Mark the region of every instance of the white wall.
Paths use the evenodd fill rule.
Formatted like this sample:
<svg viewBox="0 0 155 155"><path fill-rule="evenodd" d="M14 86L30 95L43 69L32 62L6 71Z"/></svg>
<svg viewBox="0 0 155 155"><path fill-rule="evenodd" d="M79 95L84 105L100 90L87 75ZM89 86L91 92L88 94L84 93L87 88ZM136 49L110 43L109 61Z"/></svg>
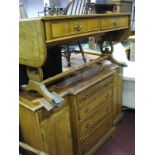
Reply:
<svg viewBox="0 0 155 155"><path fill-rule="evenodd" d="M20 0L21 3L23 3L28 16L28 18L37 17L38 17L38 13L39 11L43 11L44 5L43 0Z"/></svg>

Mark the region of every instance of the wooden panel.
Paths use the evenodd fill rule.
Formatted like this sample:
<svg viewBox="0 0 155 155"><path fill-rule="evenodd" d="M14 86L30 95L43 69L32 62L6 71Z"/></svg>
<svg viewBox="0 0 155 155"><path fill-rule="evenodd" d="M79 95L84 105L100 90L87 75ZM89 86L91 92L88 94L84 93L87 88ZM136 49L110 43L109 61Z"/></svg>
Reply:
<svg viewBox="0 0 155 155"><path fill-rule="evenodd" d="M110 86L111 83L112 85L113 77L114 76L111 76L106 79L100 82L89 88L83 92L81 93L77 96L77 100L79 108L85 104L89 102L91 102L91 100L93 100L95 96L95 94L97 94L100 90Z"/></svg>
<svg viewBox="0 0 155 155"><path fill-rule="evenodd" d="M44 150L42 137L41 134L40 126L38 116L36 112L33 112L24 107L20 106L19 113L20 124L21 134L24 140L24 142L25 142L35 148L39 150Z"/></svg>
<svg viewBox="0 0 155 155"><path fill-rule="evenodd" d="M99 108L97 112L86 121L80 125L80 129L79 127L80 132L80 136L84 135L86 133L93 128L95 124L103 120L101 119L103 118L108 114L112 112L112 102L110 102L105 106L103 106Z"/></svg>
<svg viewBox="0 0 155 155"><path fill-rule="evenodd" d="M86 33L88 32L95 31L99 30L99 19L87 19L85 20L79 20L63 21L51 22L51 32L53 34L49 34L50 32L50 30L48 30L50 27L45 27L45 31L47 31L46 35L50 36L50 37L46 37L47 39L48 40L49 40L51 36L52 36L52 38L62 37L75 34ZM47 22L46 20L45 24Z"/></svg>
<svg viewBox="0 0 155 155"><path fill-rule="evenodd" d="M41 21L39 20L26 20L24 21L20 21L19 26L20 31L19 32L19 58L20 64L21 64L33 67L41 67L44 63L46 59L46 51L45 36L43 30L43 26Z"/></svg>
<svg viewBox="0 0 155 155"><path fill-rule="evenodd" d="M45 151L49 152L52 155L73 155L72 145L71 130L70 125L69 108L66 107L60 111L52 115L46 122L42 123L41 123L45 146L47 146L44 148L48 149Z"/></svg>
<svg viewBox="0 0 155 155"><path fill-rule="evenodd" d="M98 141L103 135L104 134L112 127L112 124L111 119L105 119L101 125L97 128L95 132L94 132L90 135L84 140L81 141L82 145L82 149L84 153L85 152L90 148L92 148L94 143Z"/></svg>

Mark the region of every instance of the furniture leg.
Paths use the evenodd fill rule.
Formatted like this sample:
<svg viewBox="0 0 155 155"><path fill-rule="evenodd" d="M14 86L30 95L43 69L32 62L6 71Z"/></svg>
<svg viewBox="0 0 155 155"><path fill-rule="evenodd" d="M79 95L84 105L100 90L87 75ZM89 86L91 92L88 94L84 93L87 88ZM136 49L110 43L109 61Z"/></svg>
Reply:
<svg viewBox="0 0 155 155"><path fill-rule="evenodd" d="M67 66L70 67L71 67L71 64L70 59L71 53L69 49L69 45L67 43L66 47L67 46L66 56L67 60Z"/></svg>
<svg viewBox="0 0 155 155"><path fill-rule="evenodd" d="M42 70L41 68L37 68L27 67L27 73L29 78L29 82L26 88L26 90L30 91L31 90L36 91L42 95L45 99L48 102L42 102L44 106L48 111L52 109L53 109L53 107L57 106L61 103L63 102L63 98L59 96L59 95L54 92L50 93L46 86L43 82L43 75Z"/></svg>
<svg viewBox="0 0 155 155"><path fill-rule="evenodd" d="M79 40L78 43L80 51L81 54L84 62L86 63L86 58L84 54L83 48Z"/></svg>

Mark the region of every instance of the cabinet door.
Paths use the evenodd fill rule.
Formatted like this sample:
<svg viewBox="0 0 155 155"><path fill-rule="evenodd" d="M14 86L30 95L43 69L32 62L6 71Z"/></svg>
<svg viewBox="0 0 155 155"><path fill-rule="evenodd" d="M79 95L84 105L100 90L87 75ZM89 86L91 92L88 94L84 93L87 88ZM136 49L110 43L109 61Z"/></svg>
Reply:
<svg viewBox="0 0 155 155"><path fill-rule="evenodd" d="M56 112L49 118L42 123L42 131L44 142L45 150L52 155L73 155L72 145L72 141L70 123L70 119L69 110L66 106L65 108L60 110L61 111Z"/></svg>

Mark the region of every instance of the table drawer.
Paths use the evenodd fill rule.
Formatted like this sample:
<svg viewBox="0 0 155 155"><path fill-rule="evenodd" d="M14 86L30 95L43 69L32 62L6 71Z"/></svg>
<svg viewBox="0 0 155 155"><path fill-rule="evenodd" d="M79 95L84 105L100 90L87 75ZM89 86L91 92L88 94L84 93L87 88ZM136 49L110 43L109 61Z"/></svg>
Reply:
<svg viewBox="0 0 155 155"><path fill-rule="evenodd" d="M86 20L73 20L69 21L67 20L59 22L60 21L53 21L55 22L49 21L45 21L45 30L46 40L49 40L53 38L64 37L70 35L74 35L82 33L87 33L93 31L99 31L100 29L99 19L88 19Z"/></svg>
<svg viewBox="0 0 155 155"><path fill-rule="evenodd" d="M129 22L128 17L120 17L119 20L119 26L124 27L128 27L129 26Z"/></svg>
<svg viewBox="0 0 155 155"><path fill-rule="evenodd" d="M102 105L106 105L110 99L111 101L112 99L113 93L113 89L111 88L107 90L105 90L105 92L102 91L97 95L95 100L85 105L84 107L80 108L78 114L79 120L85 119L87 117L99 107Z"/></svg>
<svg viewBox="0 0 155 155"><path fill-rule="evenodd" d="M83 92L81 92L81 93L77 95L77 100L78 106L79 108L85 104L86 104L94 100L95 97L96 99L96 94L98 94L101 90L102 89L108 88L113 82L113 76L111 76L106 79L100 82L99 82L96 84L87 89Z"/></svg>
<svg viewBox="0 0 155 155"><path fill-rule="evenodd" d="M95 131L86 138L83 140L81 140L82 147L82 151L83 153L87 152L87 151L90 147L91 149L94 144L95 143L105 134L106 134L107 131L112 127L112 123L111 119L106 119Z"/></svg>
<svg viewBox="0 0 155 155"><path fill-rule="evenodd" d="M103 30L115 28L124 27L128 27L128 17L127 16L125 17L117 17L103 18L101 20L101 30Z"/></svg>
<svg viewBox="0 0 155 155"><path fill-rule="evenodd" d="M108 105L100 107L97 112L84 122L79 125L80 135L81 136L93 129L96 124L102 121L102 119L103 119L108 116L111 112L112 114L112 101L111 101L108 103L106 104Z"/></svg>

